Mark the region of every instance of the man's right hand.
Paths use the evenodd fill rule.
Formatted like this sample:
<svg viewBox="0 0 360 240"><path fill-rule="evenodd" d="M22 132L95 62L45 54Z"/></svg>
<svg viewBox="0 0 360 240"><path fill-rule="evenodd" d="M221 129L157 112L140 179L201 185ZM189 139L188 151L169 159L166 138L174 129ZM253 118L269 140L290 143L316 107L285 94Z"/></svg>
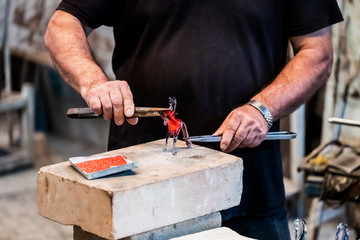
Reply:
<svg viewBox="0 0 360 240"><path fill-rule="evenodd" d="M100 115L102 114L104 119L109 120L114 119L114 121L117 125L121 125L124 123L124 119L126 119L128 123L134 125L138 122L138 118L131 118L134 113L134 107L133 96L129 86L126 81L115 80L117 81L110 81L98 83L94 86L93 84L90 89L82 89L81 92L82 97L84 98L90 108L96 113Z"/></svg>
<svg viewBox="0 0 360 240"><path fill-rule="evenodd" d="M64 80L80 93L89 106L95 113L103 115L104 119L109 120L113 119L117 125L122 125L125 118L130 124L135 125L139 119L130 117L134 114L134 105L132 93L129 86L126 81L110 81L101 68L94 60L87 40L87 36L92 29L82 23L72 15L58 9L54 14L49 22L45 37L45 44L56 67Z"/></svg>

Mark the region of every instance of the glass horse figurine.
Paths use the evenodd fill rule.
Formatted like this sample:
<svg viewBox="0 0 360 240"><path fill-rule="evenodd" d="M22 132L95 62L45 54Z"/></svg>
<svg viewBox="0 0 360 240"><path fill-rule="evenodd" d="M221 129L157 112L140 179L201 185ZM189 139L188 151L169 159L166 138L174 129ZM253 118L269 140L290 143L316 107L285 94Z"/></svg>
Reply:
<svg viewBox="0 0 360 240"><path fill-rule="evenodd" d="M173 137L173 155L177 154L176 144L179 133L182 131L184 141L185 141L188 148L190 148L192 143L189 139L189 135L185 123L180 119L175 118L177 101L175 97L169 97L169 106L170 110L165 111L161 113L161 116L164 121L164 125L169 127L166 136L166 140L165 145L163 149L163 151L167 151L169 137Z"/></svg>

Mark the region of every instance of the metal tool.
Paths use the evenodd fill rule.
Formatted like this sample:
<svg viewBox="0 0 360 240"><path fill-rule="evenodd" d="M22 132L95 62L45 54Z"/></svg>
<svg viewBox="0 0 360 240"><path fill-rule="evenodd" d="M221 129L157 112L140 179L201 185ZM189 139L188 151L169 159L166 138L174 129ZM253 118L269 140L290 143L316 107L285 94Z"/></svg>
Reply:
<svg viewBox="0 0 360 240"><path fill-rule="evenodd" d="M265 140L283 140L292 139L296 138L297 134L292 132L284 131L281 131L277 132L268 132L265 138ZM190 141L195 142L220 142L222 137L223 136L206 135L202 135L200 136L193 136L189 138Z"/></svg>
<svg viewBox="0 0 360 240"><path fill-rule="evenodd" d="M351 126L360 127L360 121L353 120L340 118L334 117L332 117L328 119L329 122L335 124L339 124Z"/></svg>
<svg viewBox="0 0 360 240"><path fill-rule="evenodd" d="M67 110L67 115L69 118L80 119L92 119L101 117L102 115L97 114L90 108L71 108ZM170 110L169 108L163 108L143 107L135 107L135 111L133 116L131 117L141 117L139 118L146 117L155 117L159 116L162 112Z"/></svg>

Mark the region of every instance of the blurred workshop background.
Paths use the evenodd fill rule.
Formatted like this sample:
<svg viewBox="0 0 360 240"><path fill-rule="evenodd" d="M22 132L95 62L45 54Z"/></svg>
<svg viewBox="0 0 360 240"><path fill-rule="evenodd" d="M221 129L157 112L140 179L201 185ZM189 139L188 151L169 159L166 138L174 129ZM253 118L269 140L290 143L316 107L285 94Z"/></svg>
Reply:
<svg viewBox="0 0 360 240"><path fill-rule="evenodd" d="M36 172L43 166L65 161L72 156L89 155L106 151L108 123L102 119L88 120L71 120L66 117L67 108L87 106L80 95L65 83L54 68L43 43L43 39L47 24L60 0L0 0L0 240L32 239L72 239L72 227L57 224L38 215L36 207ZM320 150L335 151L328 145L351 146L359 163L360 139L360 127L334 124L327 121L331 117L338 117L343 119L360 120L360 1L348 0L338 0L346 21L336 25L333 30L334 58L333 72L327 84L306 104L288 118L282 120L282 129L296 132L298 136L296 140L282 142L283 162L289 213L292 221L299 216L307 220L309 234L308 239L334 239L337 225L341 222L346 223L350 226L351 240L356 238L355 230L360 223L360 212L357 208L357 195L351 199L344 194L332 201L320 198L323 184L327 178L324 171L314 172L311 165L304 162L305 156L316 158ZM89 40L94 52L96 59L110 78L114 78L111 68L111 54L113 47L112 28L102 27L91 33ZM350 176L351 184L359 180L356 174ZM356 166L350 170L356 172Z"/></svg>

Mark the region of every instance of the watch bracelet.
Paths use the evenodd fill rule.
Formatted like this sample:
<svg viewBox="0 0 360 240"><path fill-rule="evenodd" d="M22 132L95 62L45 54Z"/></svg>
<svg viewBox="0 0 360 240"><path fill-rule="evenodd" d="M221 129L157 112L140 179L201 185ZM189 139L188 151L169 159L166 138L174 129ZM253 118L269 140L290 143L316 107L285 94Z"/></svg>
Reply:
<svg viewBox="0 0 360 240"><path fill-rule="evenodd" d="M257 109L263 116L267 122L268 124L269 130L272 127L273 123L273 119L271 114L269 110L261 103L255 100L250 100L247 104Z"/></svg>

